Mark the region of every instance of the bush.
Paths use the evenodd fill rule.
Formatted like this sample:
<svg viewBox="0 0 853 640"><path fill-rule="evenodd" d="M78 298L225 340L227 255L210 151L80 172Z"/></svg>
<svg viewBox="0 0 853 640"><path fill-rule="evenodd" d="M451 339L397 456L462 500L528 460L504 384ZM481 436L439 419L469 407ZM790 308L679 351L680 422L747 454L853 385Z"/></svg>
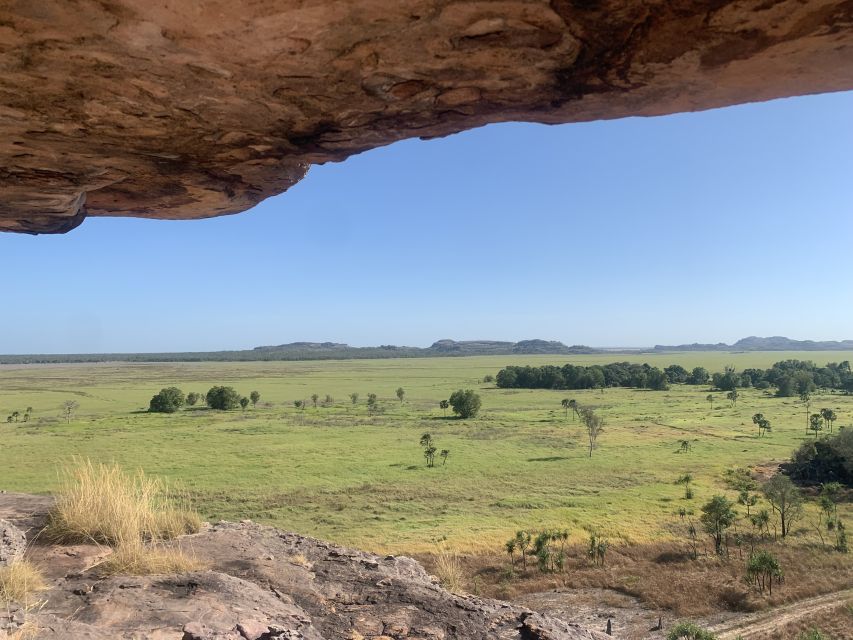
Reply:
<svg viewBox="0 0 853 640"><path fill-rule="evenodd" d="M235 409L240 406L240 396L233 387L215 386L206 393L206 403L210 408L220 410L230 410Z"/></svg>
<svg viewBox="0 0 853 640"><path fill-rule="evenodd" d="M667 633L666 640L716 640L716 636L694 624L695 623L685 621L679 623Z"/></svg>
<svg viewBox="0 0 853 640"><path fill-rule="evenodd" d="M183 392L179 389L175 387L169 387L163 389L151 399L149 407L149 412L169 413L173 413L179 410L185 403L186 399Z"/></svg>
<svg viewBox="0 0 853 640"><path fill-rule="evenodd" d="M461 418L472 418L477 415L481 407L481 400L479 395L472 390L458 390L449 397L449 402L452 407L454 412Z"/></svg>

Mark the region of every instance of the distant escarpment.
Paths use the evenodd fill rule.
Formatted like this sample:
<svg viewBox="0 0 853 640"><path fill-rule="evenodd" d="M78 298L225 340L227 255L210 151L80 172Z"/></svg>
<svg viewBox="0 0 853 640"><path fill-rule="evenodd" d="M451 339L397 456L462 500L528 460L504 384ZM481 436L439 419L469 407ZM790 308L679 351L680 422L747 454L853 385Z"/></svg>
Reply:
<svg viewBox="0 0 853 640"><path fill-rule="evenodd" d="M764 337L750 336L737 341L731 345L725 343L707 344L694 343L670 346L662 345L656 345L653 351L767 351L816 351L853 350L853 340L829 341L796 340L780 336Z"/></svg>

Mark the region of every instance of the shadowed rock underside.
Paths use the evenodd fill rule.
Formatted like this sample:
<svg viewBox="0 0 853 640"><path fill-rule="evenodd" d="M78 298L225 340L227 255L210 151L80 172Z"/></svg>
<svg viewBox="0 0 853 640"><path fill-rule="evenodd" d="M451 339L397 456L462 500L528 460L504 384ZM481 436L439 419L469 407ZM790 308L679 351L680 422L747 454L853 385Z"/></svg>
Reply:
<svg viewBox="0 0 853 640"><path fill-rule="evenodd" d="M88 216L134 216L173 219L203 218L242 211L298 182L311 164L333 161L405 138L441 136L493 122L514 120L559 123L696 110L772 98L853 88L853 0L302 0L184 0L177 2L142 0L0 0L0 230L36 233L65 233Z"/></svg>

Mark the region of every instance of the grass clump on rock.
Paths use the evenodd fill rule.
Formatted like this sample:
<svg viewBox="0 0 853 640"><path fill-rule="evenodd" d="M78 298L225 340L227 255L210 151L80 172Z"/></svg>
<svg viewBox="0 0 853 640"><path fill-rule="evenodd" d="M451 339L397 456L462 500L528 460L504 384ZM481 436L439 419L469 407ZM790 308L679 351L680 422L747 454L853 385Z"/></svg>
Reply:
<svg viewBox="0 0 853 640"><path fill-rule="evenodd" d="M44 579L40 571L31 563L25 560L16 560L8 565L0 567L0 603L25 603L31 595L46 588Z"/></svg>
<svg viewBox="0 0 853 640"><path fill-rule="evenodd" d="M46 538L55 543L92 543L108 545L114 550L101 566L108 572L141 574L182 572L198 568L198 563L178 548L164 547L162 543L182 535L199 531L202 523L198 514L183 505L169 494L167 486L160 480L146 476L141 470L131 475L116 464L93 463L89 460L76 460L61 471L61 482L45 533Z"/></svg>

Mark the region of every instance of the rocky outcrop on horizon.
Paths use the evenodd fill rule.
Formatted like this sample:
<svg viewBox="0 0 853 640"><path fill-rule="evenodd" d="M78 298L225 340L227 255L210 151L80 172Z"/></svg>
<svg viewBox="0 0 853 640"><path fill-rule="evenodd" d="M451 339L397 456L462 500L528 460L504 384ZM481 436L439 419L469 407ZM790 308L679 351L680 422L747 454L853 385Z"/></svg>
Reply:
<svg viewBox="0 0 853 640"><path fill-rule="evenodd" d="M725 343L707 344L692 343L672 346L656 345L653 350L658 351L676 352L681 351L817 351L840 350L853 350L853 340L829 341L796 340L781 336L763 337L751 336L740 340L730 345Z"/></svg>

